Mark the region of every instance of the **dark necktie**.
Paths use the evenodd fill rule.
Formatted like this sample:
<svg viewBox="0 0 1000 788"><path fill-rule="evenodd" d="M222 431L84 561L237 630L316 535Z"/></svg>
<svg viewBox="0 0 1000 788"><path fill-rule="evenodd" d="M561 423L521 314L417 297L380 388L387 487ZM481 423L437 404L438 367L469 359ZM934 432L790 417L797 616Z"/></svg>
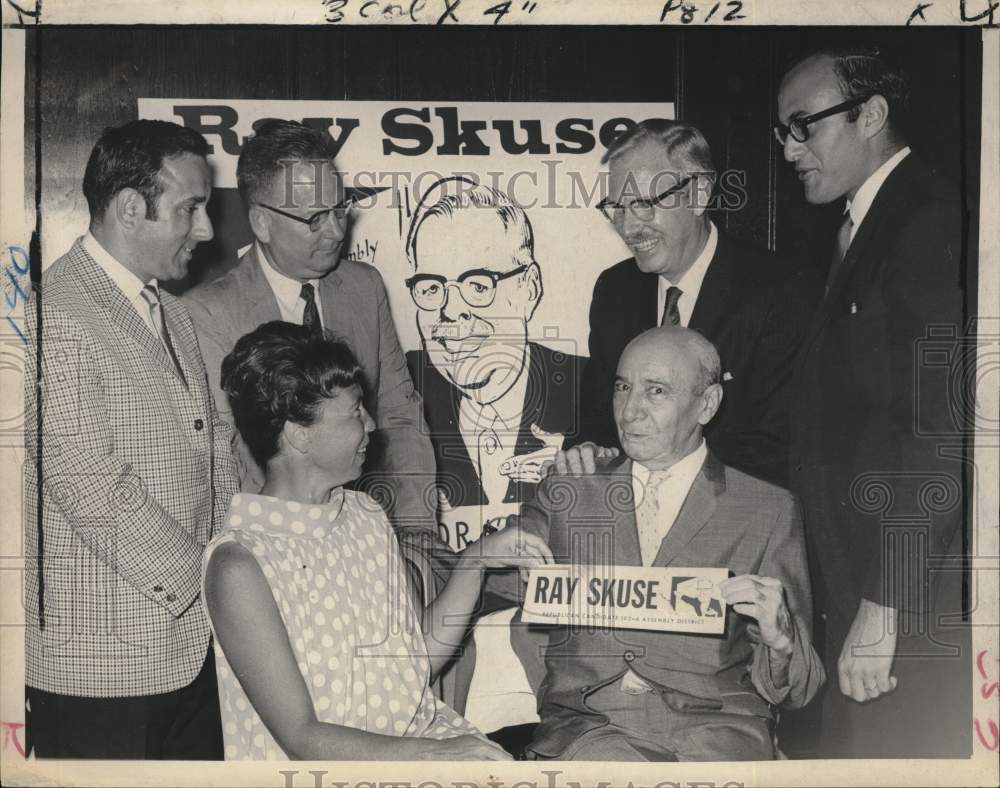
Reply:
<svg viewBox="0 0 1000 788"><path fill-rule="evenodd" d="M319 315L318 308L315 299L315 294L313 284L307 283L302 285L300 296L305 302L302 325L309 329L314 336L321 336L323 332L322 325Z"/></svg>
<svg viewBox="0 0 1000 788"><path fill-rule="evenodd" d="M828 293L839 271L847 252L851 242L851 234L854 225L849 210L846 210L844 216L842 223L838 231L833 256L826 283L825 293Z"/></svg>
<svg viewBox="0 0 1000 788"><path fill-rule="evenodd" d="M681 320L678 305L679 299L683 293L678 287L670 286L667 291L660 323L661 326L680 326Z"/></svg>
<svg viewBox="0 0 1000 788"><path fill-rule="evenodd" d="M180 379L186 384L186 380L167 328L166 316L162 307L158 290L155 286L148 284L141 290L141 295L148 305L152 322L163 345L174 364Z"/></svg>

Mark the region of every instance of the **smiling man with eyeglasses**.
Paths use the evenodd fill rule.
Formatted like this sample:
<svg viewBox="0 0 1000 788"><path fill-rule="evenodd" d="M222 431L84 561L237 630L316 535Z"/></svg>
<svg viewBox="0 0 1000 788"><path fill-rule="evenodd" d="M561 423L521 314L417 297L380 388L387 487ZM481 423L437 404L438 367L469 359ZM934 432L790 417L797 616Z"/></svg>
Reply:
<svg viewBox="0 0 1000 788"><path fill-rule="evenodd" d="M363 479L375 480L389 494L388 511L406 556L419 565L425 555L446 547L438 541L433 515L425 501L425 486L434 480L434 459L422 415L422 405L407 370L380 273L370 265L341 258L349 231L349 218L354 192L348 192L334 164L332 142L328 134L294 121L276 120L262 124L244 146L237 165L237 181L255 241L236 267L220 278L192 290L184 299L193 317L220 413L229 420L231 409L220 384L221 363L240 337L271 320L284 320L332 333L348 343L361 363L367 383L364 405L377 422L376 441L369 452ZM243 491L259 491L264 477L244 445L236 439ZM422 583L429 567L424 564L412 577Z"/></svg>
<svg viewBox="0 0 1000 788"><path fill-rule="evenodd" d="M969 633L962 621L962 571L933 571L929 561L958 568L962 552L962 481L961 438L948 440L965 422L944 378L927 374L920 344L944 333L937 352L948 357L947 342L960 343L963 329L963 213L957 190L922 163L905 142L905 118L909 96L906 76L878 51L857 49L820 52L797 62L784 76L777 99L777 138L802 183L806 200L817 205L845 199L823 301L804 339L792 396L791 483L802 504L815 584L823 590L817 606L825 626L825 664L831 681L824 702L819 741L820 757L964 757L970 752ZM936 484L947 484L954 494L949 505L929 504L925 492ZM870 492L876 488L885 507L873 506ZM952 367L954 379L963 379L962 367ZM919 525L902 523L912 515Z"/></svg>
<svg viewBox="0 0 1000 788"><path fill-rule="evenodd" d="M735 241L715 225L707 211L716 176L708 143L700 130L682 121L653 119L643 121L614 140L602 160L609 166L609 194L596 206L617 232L633 256L603 271L595 284L590 311L590 360L585 368L582 390L582 435L586 442L606 447L619 446L612 414L613 381L619 357L628 342L645 330L660 324L697 328L718 347L723 363L725 396L721 410L706 431L708 444L727 464L768 481L787 486L788 381L790 364L810 305L808 289L772 255Z"/></svg>

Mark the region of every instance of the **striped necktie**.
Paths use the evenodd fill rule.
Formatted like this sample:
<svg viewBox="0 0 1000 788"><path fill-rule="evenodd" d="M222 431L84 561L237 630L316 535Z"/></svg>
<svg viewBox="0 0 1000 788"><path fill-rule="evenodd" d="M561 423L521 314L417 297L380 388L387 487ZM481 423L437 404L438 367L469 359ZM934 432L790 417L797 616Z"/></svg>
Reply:
<svg viewBox="0 0 1000 788"><path fill-rule="evenodd" d="M679 299L684 292L677 287L671 286L667 291L660 323L661 326L680 326L681 320L678 305Z"/></svg>
<svg viewBox="0 0 1000 788"><path fill-rule="evenodd" d="M186 386L186 380L167 328L166 316L162 307L158 288L148 283L141 291L142 298L149 306L151 321L164 347L174 364L177 373Z"/></svg>

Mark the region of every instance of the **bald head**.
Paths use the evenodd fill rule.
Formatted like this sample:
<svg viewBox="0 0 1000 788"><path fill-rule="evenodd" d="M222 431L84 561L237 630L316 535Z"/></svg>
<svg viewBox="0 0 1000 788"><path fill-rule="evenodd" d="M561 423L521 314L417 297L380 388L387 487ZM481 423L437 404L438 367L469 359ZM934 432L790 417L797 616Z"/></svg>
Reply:
<svg viewBox="0 0 1000 788"><path fill-rule="evenodd" d="M651 469L666 469L686 456L700 446L703 428L717 412L722 399L722 389L720 384L721 364L715 347L699 333L690 329L675 327L661 327L648 330L628 344L621 356L616 377L613 405L615 419L624 451L631 458Z"/></svg>
<svg viewBox="0 0 1000 788"><path fill-rule="evenodd" d="M685 368L691 377L693 393L699 394L710 386L721 382L721 362L717 351L713 344L698 331L681 327L663 326L647 330L632 340L626 348L626 353L631 347L644 348L655 354L659 352L665 355L675 356L683 362Z"/></svg>

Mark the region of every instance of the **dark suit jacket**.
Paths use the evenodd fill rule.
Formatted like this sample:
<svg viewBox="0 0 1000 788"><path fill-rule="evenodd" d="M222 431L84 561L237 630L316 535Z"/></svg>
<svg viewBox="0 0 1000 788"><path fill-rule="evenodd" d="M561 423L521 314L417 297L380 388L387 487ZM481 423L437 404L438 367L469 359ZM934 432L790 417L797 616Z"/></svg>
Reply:
<svg viewBox="0 0 1000 788"><path fill-rule="evenodd" d="M545 660L546 675L540 691L540 724L531 748L544 757L557 757L582 734L606 723L606 718L586 702L592 691L620 679L629 668L686 709L770 717L769 703L795 709L810 701L825 678L820 659L811 646L811 598L800 512L795 499L785 490L724 466L710 451L674 523L660 545L653 566L726 567L735 575L754 573L781 579L796 629L789 685L779 690L771 680L764 646L752 642L746 629L749 620L729 610L724 635L718 637L647 631L551 627ZM634 508L630 460L601 467L596 474L579 478L551 477L541 486L534 502L522 508L521 526L547 540L558 563L642 565ZM521 589L510 582L505 593L519 593ZM500 593L500 579L490 578ZM612 550L596 556L592 550Z"/></svg>
<svg viewBox="0 0 1000 788"><path fill-rule="evenodd" d="M407 359L414 382L422 397L437 463L438 481L453 506L481 505L487 503L478 474L459 429L459 409L462 393L437 371L423 350L407 352ZM573 435L577 429L577 406L580 375L585 359L529 342L528 384L514 455L519 456L544 448L542 442L530 432L532 423L546 432ZM471 638L443 681L445 700L460 713L464 711L477 655ZM518 653L536 651L545 638L536 628L521 624L515 644ZM511 480L503 502L525 502L534 499L538 484ZM481 615L511 606L511 600L485 593L477 613ZM439 571L436 579L438 592L447 580L447 559L443 556L434 564ZM541 677L531 670L538 664L525 660L533 688Z"/></svg>
<svg viewBox="0 0 1000 788"><path fill-rule="evenodd" d="M787 486L787 455L789 390L794 356L819 289L802 273L783 266L770 253L740 244L720 231L716 250L698 295L689 325L714 343L720 354L723 372L732 376L723 383L724 398L719 412L705 431L708 444L724 463L781 486ZM589 362L585 369L581 392L582 414L581 440L591 440L602 446L620 446L612 414L613 383L619 358L628 342L657 323L657 275L642 273L631 257L602 272L595 285L590 309Z"/></svg>
<svg viewBox="0 0 1000 788"><path fill-rule="evenodd" d="M797 366L792 410L791 485L802 501L810 542L826 588L826 609L845 622L853 619L861 598L926 616L928 600L925 583L937 594L943 582L952 595L942 613L959 610L960 574L930 573L927 556L961 556L962 481L960 420L954 411L965 403L949 395L949 385L963 379L958 338L963 328L963 213L957 195L911 153L889 174L859 228L827 296L805 336ZM900 527L888 529L882 523L895 518ZM926 337L933 330L940 339Z"/></svg>
<svg viewBox="0 0 1000 788"><path fill-rule="evenodd" d="M408 373L380 274L372 266L343 259L337 268L320 281L319 290L326 328L349 344L361 364L365 379L365 404L378 426L380 451L370 456L366 472L379 478L380 485L392 487L392 520L398 531L412 527L425 530L433 528L422 496L434 473L433 456L422 415L422 405ZM195 325L218 409L223 419L231 422L231 411L220 381L222 359L231 351L238 339L264 323L282 319L278 303L261 269L254 244L235 268L216 280L196 287L183 298ZM242 463L241 480L244 490L257 490L264 478L242 441L237 441L237 460Z"/></svg>

